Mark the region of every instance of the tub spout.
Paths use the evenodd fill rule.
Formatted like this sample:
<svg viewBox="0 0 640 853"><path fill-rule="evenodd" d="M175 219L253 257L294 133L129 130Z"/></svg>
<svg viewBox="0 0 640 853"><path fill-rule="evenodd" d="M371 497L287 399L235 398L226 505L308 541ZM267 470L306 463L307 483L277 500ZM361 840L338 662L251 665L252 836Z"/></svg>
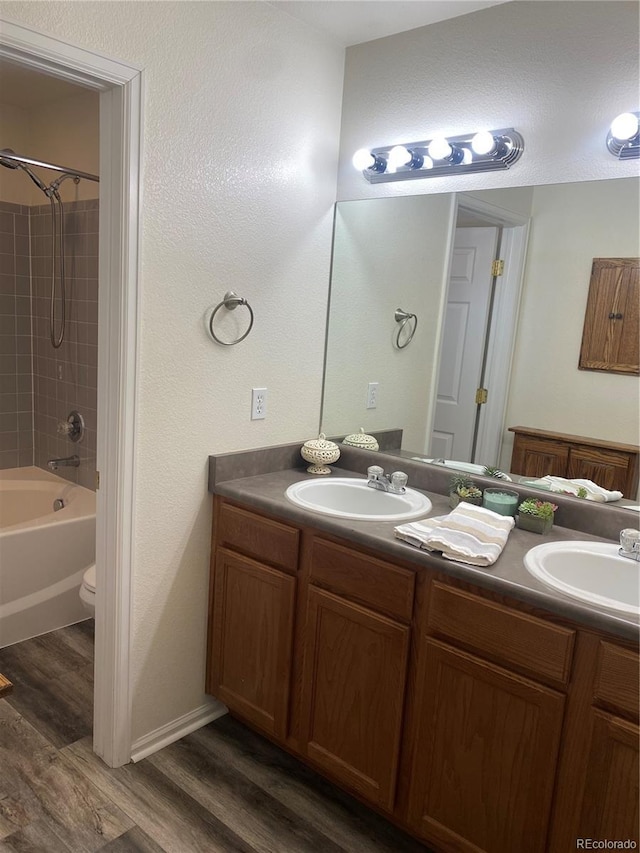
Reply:
<svg viewBox="0 0 640 853"><path fill-rule="evenodd" d="M47 464L48 470L55 471L60 467L79 467L80 463L80 459L79 456L75 454L69 457L53 459L48 460Z"/></svg>

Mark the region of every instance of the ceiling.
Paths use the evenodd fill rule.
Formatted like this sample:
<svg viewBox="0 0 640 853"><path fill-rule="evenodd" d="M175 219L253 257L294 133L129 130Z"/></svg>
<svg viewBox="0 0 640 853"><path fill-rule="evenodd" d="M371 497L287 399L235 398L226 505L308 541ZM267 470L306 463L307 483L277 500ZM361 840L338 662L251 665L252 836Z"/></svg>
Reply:
<svg viewBox="0 0 640 853"><path fill-rule="evenodd" d="M345 47L376 39L462 15L500 3L506 0L266 0L270 5L326 33L335 41ZM0 60L0 103L31 109L78 93L78 86L4 60Z"/></svg>
<svg viewBox="0 0 640 853"><path fill-rule="evenodd" d="M505 2L505 0L269 0L271 5L325 32L341 45L350 46L452 18Z"/></svg>

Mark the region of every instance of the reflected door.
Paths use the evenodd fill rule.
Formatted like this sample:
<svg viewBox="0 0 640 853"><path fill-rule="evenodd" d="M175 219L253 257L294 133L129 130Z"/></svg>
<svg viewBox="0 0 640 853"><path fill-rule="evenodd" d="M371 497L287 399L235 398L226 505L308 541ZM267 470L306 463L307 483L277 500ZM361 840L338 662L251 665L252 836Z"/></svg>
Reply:
<svg viewBox="0 0 640 853"><path fill-rule="evenodd" d="M476 418L476 392L480 384L489 316L491 289L493 280L492 263L496 256L498 231L496 227L457 228L453 251L440 366L434 424L430 454L437 458L471 461Z"/></svg>

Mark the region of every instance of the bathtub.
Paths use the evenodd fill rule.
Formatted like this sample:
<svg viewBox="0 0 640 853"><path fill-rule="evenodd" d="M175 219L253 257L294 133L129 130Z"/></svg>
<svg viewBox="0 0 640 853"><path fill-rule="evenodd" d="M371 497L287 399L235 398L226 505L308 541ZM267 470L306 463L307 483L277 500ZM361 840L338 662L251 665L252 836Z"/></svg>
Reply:
<svg viewBox="0 0 640 853"><path fill-rule="evenodd" d="M36 467L0 470L0 648L88 618L79 599L79 590L85 568L95 561L95 493ZM60 498L65 506L54 512L53 503Z"/></svg>

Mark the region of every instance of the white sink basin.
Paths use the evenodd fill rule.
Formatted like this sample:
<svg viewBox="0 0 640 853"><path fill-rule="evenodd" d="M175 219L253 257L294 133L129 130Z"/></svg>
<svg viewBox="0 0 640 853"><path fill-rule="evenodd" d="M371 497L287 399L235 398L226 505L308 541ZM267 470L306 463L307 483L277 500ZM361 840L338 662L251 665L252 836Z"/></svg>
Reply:
<svg viewBox="0 0 640 853"><path fill-rule="evenodd" d="M640 614L640 563L618 555L618 544L579 541L544 543L529 550L523 560L528 571L542 582L570 596L598 605L636 615Z"/></svg>
<svg viewBox="0 0 640 853"><path fill-rule="evenodd" d="M374 489L368 486L366 479L338 478L323 480L304 480L290 486L285 493L288 499L299 506L311 511L346 519L378 521L403 521L426 516L432 508L431 501L421 493L409 488L402 494L395 494Z"/></svg>

